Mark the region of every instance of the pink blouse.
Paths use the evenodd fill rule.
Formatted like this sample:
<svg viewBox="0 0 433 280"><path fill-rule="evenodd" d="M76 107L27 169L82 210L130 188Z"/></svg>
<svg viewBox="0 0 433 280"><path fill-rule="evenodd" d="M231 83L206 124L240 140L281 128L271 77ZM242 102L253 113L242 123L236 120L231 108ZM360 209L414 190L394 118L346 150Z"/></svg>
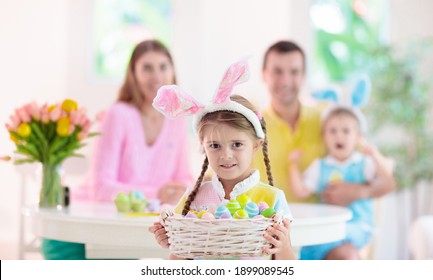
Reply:
<svg viewBox="0 0 433 280"><path fill-rule="evenodd" d="M164 119L164 124L156 141L150 147L146 143L146 139L140 112L133 106L123 102L118 102L110 108L104 117L97 142L93 166L92 175L89 181L89 191L88 195L91 199L99 201L112 201L119 192L127 192L131 190L142 191L147 198L156 198L159 190L166 183L174 181L191 184L192 180L189 168L188 146L187 137L188 131L185 119L178 119L174 120Z"/></svg>

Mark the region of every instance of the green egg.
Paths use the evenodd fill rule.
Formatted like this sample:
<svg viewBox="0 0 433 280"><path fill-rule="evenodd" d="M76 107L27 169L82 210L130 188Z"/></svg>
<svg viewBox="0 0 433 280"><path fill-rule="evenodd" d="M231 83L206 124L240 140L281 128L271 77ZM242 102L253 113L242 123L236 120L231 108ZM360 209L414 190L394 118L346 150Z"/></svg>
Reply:
<svg viewBox="0 0 433 280"><path fill-rule="evenodd" d="M268 208L264 210L259 214L263 215L263 216L268 218L273 217L271 216L277 212L272 208Z"/></svg>
<svg viewBox="0 0 433 280"><path fill-rule="evenodd" d="M227 209L229 210L232 215L238 210L241 209L239 202L235 199L231 199L226 205Z"/></svg>

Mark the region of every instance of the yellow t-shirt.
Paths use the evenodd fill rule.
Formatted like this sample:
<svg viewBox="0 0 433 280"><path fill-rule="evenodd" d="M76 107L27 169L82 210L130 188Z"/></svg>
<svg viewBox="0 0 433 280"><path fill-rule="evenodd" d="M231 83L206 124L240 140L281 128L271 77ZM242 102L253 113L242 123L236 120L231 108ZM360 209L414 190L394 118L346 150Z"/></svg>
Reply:
<svg viewBox="0 0 433 280"><path fill-rule="evenodd" d="M318 197L312 197L306 200L295 199L290 186L289 170L290 164L288 159L291 152L296 149L302 149L302 155L300 165L301 171L304 171L315 159L324 155L325 151L321 133L321 113L319 109L302 105L301 104L299 121L295 131L270 108L263 111L262 114L267 124L268 152L271 165L271 169L275 186L283 190L289 202L318 202ZM267 183L266 170L262 152L257 152L253 163L253 167L259 169L262 180Z"/></svg>

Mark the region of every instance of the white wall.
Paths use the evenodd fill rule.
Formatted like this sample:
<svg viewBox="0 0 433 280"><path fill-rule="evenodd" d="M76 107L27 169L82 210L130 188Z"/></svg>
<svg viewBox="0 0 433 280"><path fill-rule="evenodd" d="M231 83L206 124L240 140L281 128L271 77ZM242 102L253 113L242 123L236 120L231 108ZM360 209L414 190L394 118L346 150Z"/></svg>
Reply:
<svg viewBox="0 0 433 280"><path fill-rule="evenodd" d="M19 1L3 0L0 3L0 155L9 154L14 150L4 125L14 108L26 102L34 100L40 103L64 98L66 92L68 47L67 21L69 0L45 0L41 1L23 0ZM1 223L0 238L0 246L17 242L18 224L18 216L19 178L13 165L9 163L0 162L0 176L1 180L0 195L2 199L0 206L0 219ZM0 250L0 258L3 258L4 250Z"/></svg>

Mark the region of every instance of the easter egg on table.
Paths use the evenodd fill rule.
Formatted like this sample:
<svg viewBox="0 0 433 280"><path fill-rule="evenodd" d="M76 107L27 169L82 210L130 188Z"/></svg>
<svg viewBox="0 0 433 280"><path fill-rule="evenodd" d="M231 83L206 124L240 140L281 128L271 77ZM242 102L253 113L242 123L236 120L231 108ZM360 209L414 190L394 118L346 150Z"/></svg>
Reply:
<svg viewBox="0 0 433 280"><path fill-rule="evenodd" d="M249 196L245 194L241 194L243 195L239 195L236 199L239 203L241 208L244 208L248 202L252 201L251 200Z"/></svg>
<svg viewBox="0 0 433 280"><path fill-rule="evenodd" d="M260 202L257 204L259 208L260 213L261 212L266 209L270 207L269 206L266 202Z"/></svg>
<svg viewBox="0 0 433 280"><path fill-rule="evenodd" d="M245 210L241 209L237 211L236 211L234 215L232 216L236 219L247 219L249 218L248 214Z"/></svg>
<svg viewBox="0 0 433 280"><path fill-rule="evenodd" d="M237 211L241 209L239 202L235 199L231 199L226 205L226 206L232 215Z"/></svg>
<svg viewBox="0 0 433 280"><path fill-rule="evenodd" d="M229 210L225 205L222 205L218 207L215 211L215 213L214 213L216 218L220 218L221 216L221 215L225 214L229 214L231 218L231 214Z"/></svg>
<svg viewBox="0 0 433 280"><path fill-rule="evenodd" d="M151 199L153 200L149 200L148 205L147 207L150 212L158 212L160 207L160 200L156 199Z"/></svg>
<svg viewBox="0 0 433 280"><path fill-rule="evenodd" d="M132 211L137 212L145 212L147 209L147 201L138 199L134 199L131 201L131 205Z"/></svg>
<svg viewBox="0 0 433 280"><path fill-rule="evenodd" d="M249 202L248 202L244 208L244 209L248 214L250 218L251 218L259 214L259 208L257 204L251 201Z"/></svg>
<svg viewBox="0 0 433 280"><path fill-rule="evenodd" d="M130 191L129 194L130 199L133 200L135 199L140 200L145 200L144 194L142 192L138 191Z"/></svg>
<svg viewBox="0 0 433 280"><path fill-rule="evenodd" d="M117 211L122 212L129 212L131 209L131 203L130 199L128 195L124 193L119 193L114 201L115 205L116 205Z"/></svg>
<svg viewBox="0 0 433 280"><path fill-rule="evenodd" d="M276 211L272 208L268 208L264 210L260 213L260 214L267 218L270 218L272 215L276 213Z"/></svg>

